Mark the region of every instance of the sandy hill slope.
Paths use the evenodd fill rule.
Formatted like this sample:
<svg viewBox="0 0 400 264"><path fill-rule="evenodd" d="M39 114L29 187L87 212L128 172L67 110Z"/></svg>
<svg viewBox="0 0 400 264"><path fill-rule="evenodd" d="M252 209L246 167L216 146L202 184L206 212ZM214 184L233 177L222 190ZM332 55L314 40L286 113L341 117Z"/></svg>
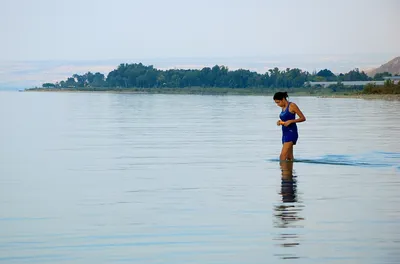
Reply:
<svg viewBox="0 0 400 264"><path fill-rule="evenodd" d="M391 73L392 75L396 75L396 74L400 75L400 56L393 59L386 63L375 69L370 70L367 72L366 72L368 75L373 77L376 73L380 73L387 72Z"/></svg>

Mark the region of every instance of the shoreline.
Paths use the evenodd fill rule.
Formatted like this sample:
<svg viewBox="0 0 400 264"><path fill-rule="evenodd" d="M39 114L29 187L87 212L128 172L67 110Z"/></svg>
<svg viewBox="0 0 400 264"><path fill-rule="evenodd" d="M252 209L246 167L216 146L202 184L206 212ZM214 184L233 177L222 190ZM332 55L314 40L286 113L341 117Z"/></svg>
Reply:
<svg viewBox="0 0 400 264"><path fill-rule="evenodd" d="M375 100L383 100L396 101L400 101L400 94L350 94L346 95L322 95L317 97L324 98L343 98L356 99Z"/></svg>
<svg viewBox="0 0 400 264"><path fill-rule="evenodd" d="M322 93L310 93L304 90L295 92L288 89L272 89L272 91L266 91L246 89L234 88L219 88L215 89L211 88L164 88L154 89L150 88L140 89L75 89L62 88L64 89L56 88L28 88L30 89L20 90L20 92L67 92L74 93L78 92L95 93L103 93L148 94L164 94L187 95L230 95L253 96L272 96L277 91L284 90L288 90L289 95L294 96L305 96L321 98L342 98L355 99L378 100L383 100L400 101L400 94L375 94L347 93L326 94Z"/></svg>
<svg viewBox="0 0 400 264"><path fill-rule="evenodd" d="M114 93L137 94L163 94L186 95L242 95L251 96L249 95L258 96L269 96L280 90L276 89L266 91L261 89L237 88L215 88L209 87L205 88L197 87L192 87L188 88L142 88L102 89L86 89L64 88L31 88L22 90L19 92L78 92L101 93ZM292 92L288 92L292 94L305 95L309 95L304 92Z"/></svg>

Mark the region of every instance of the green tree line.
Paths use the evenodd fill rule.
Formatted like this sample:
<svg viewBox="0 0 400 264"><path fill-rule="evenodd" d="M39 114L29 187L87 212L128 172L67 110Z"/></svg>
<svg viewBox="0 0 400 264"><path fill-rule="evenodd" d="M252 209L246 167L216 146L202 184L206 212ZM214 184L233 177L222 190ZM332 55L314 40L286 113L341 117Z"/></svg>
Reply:
<svg viewBox="0 0 400 264"><path fill-rule="evenodd" d="M362 93L367 94L400 94L400 83L399 81L396 85L393 80L386 80L383 86L379 86L373 83L370 83L365 85L363 90Z"/></svg>
<svg viewBox="0 0 400 264"><path fill-rule="evenodd" d="M291 88L302 87L305 83L313 81L356 81L383 80L383 76L392 76L388 73L378 74L373 78L367 76L365 72L361 71L357 68L346 73L335 75L332 71L325 69L312 73L296 68L281 70L276 67L262 74L250 70L242 69L231 71L225 66L216 65L212 67L205 67L199 70L195 69L178 69L160 70L155 68L151 65L147 66L140 63L132 64L121 64L115 69L109 72L107 76L98 72L94 73L88 72L82 75L76 74L64 80L54 83L44 83L41 87L48 88L74 88L93 87L116 88L164 88L206 87L241 88Z"/></svg>

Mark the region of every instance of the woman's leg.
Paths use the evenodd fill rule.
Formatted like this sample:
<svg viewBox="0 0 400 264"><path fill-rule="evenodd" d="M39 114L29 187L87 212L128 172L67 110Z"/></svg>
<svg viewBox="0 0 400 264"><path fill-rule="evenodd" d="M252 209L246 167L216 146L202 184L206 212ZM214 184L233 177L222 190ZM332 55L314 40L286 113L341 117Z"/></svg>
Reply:
<svg viewBox="0 0 400 264"><path fill-rule="evenodd" d="M280 156L280 160L283 161L281 160L286 160L290 159L290 151L294 152L293 151L293 142L284 142ZM292 154L291 154L292 156L294 155Z"/></svg>
<svg viewBox="0 0 400 264"><path fill-rule="evenodd" d="M281 161L280 160L280 164L282 175L282 179L285 180L293 180L293 162Z"/></svg>
<svg viewBox="0 0 400 264"><path fill-rule="evenodd" d="M288 160L294 161L292 160L294 160L293 149L293 144L292 144L289 149L289 151Z"/></svg>

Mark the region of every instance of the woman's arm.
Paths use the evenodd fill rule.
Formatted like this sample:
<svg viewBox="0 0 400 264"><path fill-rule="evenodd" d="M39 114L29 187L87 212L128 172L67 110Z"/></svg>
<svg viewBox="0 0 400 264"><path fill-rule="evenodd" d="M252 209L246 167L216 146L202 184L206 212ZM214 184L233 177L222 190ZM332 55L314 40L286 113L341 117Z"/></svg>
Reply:
<svg viewBox="0 0 400 264"><path fill-rule="evenodd" d="M295 103L291 103L291 105L290 105L292 109L288 109L292 112L296 113L299 117L298 119L292 120L293 123L297 123L306 121L306 118L302 112L299 108Z"/></svg>
<svg viewBox="0 0 400 264"><path fill-rule="evenodd" d="M291 103L289 109L290 112L292 112L296 113L299 117L299 118L293 120L289 120L286 122L285 122L284 126L287 126L293 123L298 123L306 121L306 118L302 112L299 108L295 103Z"/></svg>

